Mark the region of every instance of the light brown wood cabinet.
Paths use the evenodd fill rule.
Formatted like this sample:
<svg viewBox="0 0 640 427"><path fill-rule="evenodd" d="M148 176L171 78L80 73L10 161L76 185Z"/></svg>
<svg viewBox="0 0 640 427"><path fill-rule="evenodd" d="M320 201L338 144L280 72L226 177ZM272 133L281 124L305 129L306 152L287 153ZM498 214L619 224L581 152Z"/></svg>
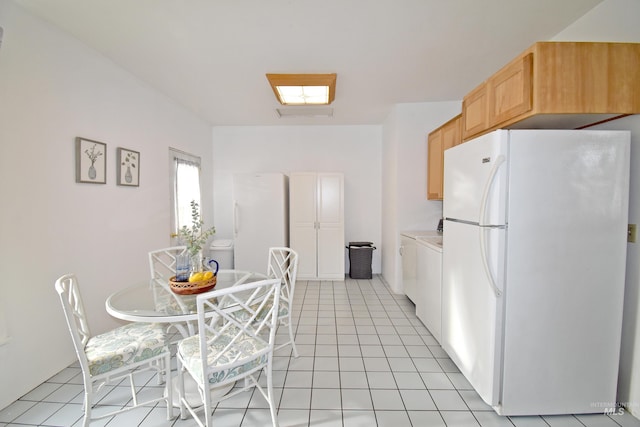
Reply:
<svg viewBox="0 0 640 427"><path fill-rule="evenodd" d="M428 156L427 162L428 166L427 171L427 199L432 200L443 200L443 194L444 151L462 142L461 120L462 116L458 115L430 133L429 133L427 142L428 146L427 152Z"/></svg>
<svg viewBox="0 0 640 427"><path fill-rule="evenodd" d="M469 136L476 135L488 128L489 124L487 102L487 85L485 81L464 97L462 105L462 110L463 112L461 121L462 125L462 138L468 138Z"/></svg>
<svg viewBox="0 0 640 427"><path fill-rule="evenodd" d="M558 42L539 42L532 46L464 97L462 108L462 139L466 140L498 128L580 128L602 121L625 115L640 113L640 43Z"/></svg>

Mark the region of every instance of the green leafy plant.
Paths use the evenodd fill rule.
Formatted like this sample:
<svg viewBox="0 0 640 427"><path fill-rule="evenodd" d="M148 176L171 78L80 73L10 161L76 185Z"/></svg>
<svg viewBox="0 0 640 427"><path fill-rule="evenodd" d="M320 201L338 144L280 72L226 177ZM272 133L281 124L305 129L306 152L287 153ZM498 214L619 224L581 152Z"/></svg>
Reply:
<svg viewBox="0 0 640 427"><path fill-rule="evenodd" d="M188 252L193 256L197 255L210 237L215 233L215 226L208 229L203 229L204 223L200 217L200 211L198 203L194 200L190 201L192 216L192 223L191 227L183 226L178 233L180 239L186 244Z"/></svg>

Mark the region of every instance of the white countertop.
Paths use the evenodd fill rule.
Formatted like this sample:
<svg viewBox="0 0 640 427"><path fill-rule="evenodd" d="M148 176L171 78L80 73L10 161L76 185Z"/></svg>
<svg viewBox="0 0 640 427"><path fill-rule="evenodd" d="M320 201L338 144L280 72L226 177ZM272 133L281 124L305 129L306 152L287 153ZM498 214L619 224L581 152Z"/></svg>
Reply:
<svg viewBox="0 0 640 427"><path fill-rule="evenodd" d="M414 230L410 231L402 231L400 234L407 237L411 238L416 239L419 237L435 237L442 236L442 233L439 232L435 230Z"/></svg>
<svg viewBox="0 0 640 427"><path fill-rule="evenodd" d="M433 235L427 236L417 236L416 240L418 244L421 244L434 249L442 254L442 246L443 238L441 233L437 233L439 234L434 236Z"/></svg>

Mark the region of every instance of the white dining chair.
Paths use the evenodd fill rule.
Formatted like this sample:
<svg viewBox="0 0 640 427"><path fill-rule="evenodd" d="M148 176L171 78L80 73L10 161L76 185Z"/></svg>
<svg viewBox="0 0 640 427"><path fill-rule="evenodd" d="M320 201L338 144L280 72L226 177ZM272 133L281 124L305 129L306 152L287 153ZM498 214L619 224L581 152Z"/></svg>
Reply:
<svg viewBox="0 0 640 427"><path fill-rule="evenodd" d="M277 346L276 351L291 344L294 357L298 358L298 353L295 342L292 319L292 310L295 287L297 275L298 259L298 253L291 249L286 247L273 247L269 249L269 255L267 276L270 278L279 278L282 282L279 315L278 313L279 324L288 328L289 337L288 341Z"/></svg>
<svg viewBox="0 0 640 427"><path fill-rule="evenodd" d="M187 247L183 245L181 246L175 246L154 250L148 253L150 277L151 281L154 282L154 290L158 290L163 289L164 291L154 293L154 302L157 310L169 313L182 313L186 314L195 312L195 298L177 298L169 287L169 280L176 275L177 256L187 254ZM195 333L195 325L191 322L177 322L167 325L167 332L171 331L171 328L175 328L183 339ZM185 300L192 300L193 304L185 304Z"/></svg>
<svg viewBox="0 0 640 427"><path fill-rule="evenodd" d="M211 427L213 404L211 400L211 389L230 385L239 380L244 380L243 385L218 399L223 400L254 387L263 395L269 404L273 427L278 427L272 374L273 354L277 324L281 282L279 279L268 279L201 294L197 296L198 334L178 342L177 359L181 418L185 419L188 411L201 427ZM195 404L185 397L185 375L192 377L196 384L202 401ZM267 391L258 382L258 376L262 372L266 373ZM204 410L203 421L197 413Z"/></svg>
<svg viewBox="0 0 640 427"><path fill-rule="evenodd" d="M165 401L168 421L173 418L170 353L165 343L165 332L160 325L149 323L131 323L95 336L91 335L76 276L72 274L65 274L55 281L55 288L59 296L75 350L82 372L84 387L84 415L83 426L87 426L93 420L109 417L128 410ZM132 403L119 409L93 416L92 410L97 406L93 399L103 386L120 381L124 378L129 378ZM138 401L138 390L134 381L134 375L146 371L157 371L159 384L164 381L167 395L141 402Z"/></svg>
<svg viewBox="0 0 640 427"><path fill-rule="evenodd" d="M187 252L187 247L183 245L180 246L175 246L154 250L148 253L150 273L152 280L158 280L168 284L169 279L176 274L177 255L185 255Z"/></svg>

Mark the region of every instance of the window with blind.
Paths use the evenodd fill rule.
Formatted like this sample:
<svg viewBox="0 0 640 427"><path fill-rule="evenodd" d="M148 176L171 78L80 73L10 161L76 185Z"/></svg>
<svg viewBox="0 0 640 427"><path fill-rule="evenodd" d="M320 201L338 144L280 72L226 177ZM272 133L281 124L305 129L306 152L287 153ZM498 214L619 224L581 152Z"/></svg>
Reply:
<svg viewBox="0 0 640 427"><path fill-rule="evenodd" d="M184 226L190 227L192 221L190 204L193 199L201 206L200 173L200 158L184 152L170 148L170 155L172 186L171 196L172 204L172 245L176 245L180 244L175 236L178 230Z"/></svg>

